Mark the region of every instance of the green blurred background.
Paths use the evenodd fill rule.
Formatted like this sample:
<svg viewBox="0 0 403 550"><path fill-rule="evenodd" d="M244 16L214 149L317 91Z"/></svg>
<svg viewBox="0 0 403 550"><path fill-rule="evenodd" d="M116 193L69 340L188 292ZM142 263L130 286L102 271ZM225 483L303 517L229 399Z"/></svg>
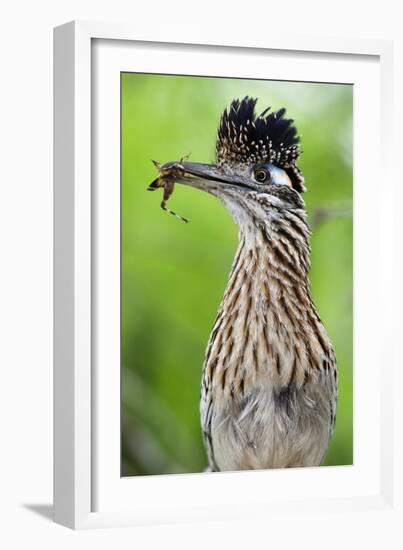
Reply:
<svg viewBox="0 0 403 550"><path fill-rule="evenodd" d="M192 221L186 225L160 209L162 190L150 193L145 190L157 174L151 159L163 162L175 160L191 152L191 161L214 162L216 132L220 115L232 99L246 96L259 97L257 109L286 107L288 116L295 119L302 141L303 152L299 164L303 171L308 189L304 196L313 230L311 281L313 297L335 347L339 370L339 399L335 432L325 461L326 465L353 464L352 352L352 86L344 85L122 73L122 342L121 347L122 425L122 476L203 471L207 464L201 437L199 414L199 389L204 352L237 245L237 229L223 206L214 197L178 184L169 204L171 208Z"/></svg>

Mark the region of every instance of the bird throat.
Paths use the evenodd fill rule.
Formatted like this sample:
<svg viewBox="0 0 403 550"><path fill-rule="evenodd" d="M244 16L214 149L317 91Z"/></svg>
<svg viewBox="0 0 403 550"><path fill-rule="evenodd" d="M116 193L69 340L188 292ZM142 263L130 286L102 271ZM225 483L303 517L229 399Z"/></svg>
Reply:
<svg viewBox="0 0 403 550"><path fill-rule="evenodd" d="M311 299L308 280L309 260L309 229L304 218L295 217L290 224L290 220L274 225L264 225L251 231L241 230L238 249L232 266L227 285L207 347L204 371L205 380L214 391L228 396L245 394L252 389L265 383L275 386L302 385L315 367L319 365L326 342L326 334Z"/></svg>

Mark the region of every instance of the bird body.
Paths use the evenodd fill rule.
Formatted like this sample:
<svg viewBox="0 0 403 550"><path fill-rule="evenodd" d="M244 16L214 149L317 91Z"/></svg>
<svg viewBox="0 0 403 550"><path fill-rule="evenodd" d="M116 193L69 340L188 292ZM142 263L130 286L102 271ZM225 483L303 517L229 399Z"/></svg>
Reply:
<svg viewBox="0 0 403 550"><path fill-rule="evenodd" d="M246 97L242 101L236 100L223 113L218 131L216 165L180 161L163 164L159 169L163 176L212 194L223 202L239 227L239 244L222 301L208 342L201 385L201 422L210 470L215 471L314 466L321 464L328 446L335 420L337 396L337 371L334 351L311 298L308 276L310 264L309 228L301 193L305 190L304 179L296 163L299 153L297 132L292 120L284 118L285 109L267 114L269 108L256 117L255 110L256 100Z"/></svg>
<svg viewBox="0 0 403 550"><path fill-rule="evenodd" d="M307 277L308 260L307 227L302 212L293 216L294 230L277 227L274 221L259 230L248 231L247 226L241 228L239 248L232 267L227 286L208 345L202 379L201 404L202 425L211 470L260 469L319 465L324 457L332 431L336 407L337 385L334 353L311 299Z"/></svg>

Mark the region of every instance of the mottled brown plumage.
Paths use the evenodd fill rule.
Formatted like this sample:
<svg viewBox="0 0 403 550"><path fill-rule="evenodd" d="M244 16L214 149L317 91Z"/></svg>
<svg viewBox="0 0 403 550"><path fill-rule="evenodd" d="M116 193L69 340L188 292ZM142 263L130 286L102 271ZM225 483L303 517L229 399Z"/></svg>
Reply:
<svg viewBox="0 0 403 550"><path fill-rule="evenodd" d="M214 166L185 162L164 164L165 173L175 172L176 181L187 184L217 196L227 207L239 227L239 245L229 277L228 282L208 344L202 377L201 406L202 427L211 470L261 469L320 465L327 449L335 421L337 394L337 370L333 348L312 301L308 277L309 267L309 231L304 205L300 193L305 189L302 175L296 164L299 153L297 132L291 121L284 118L285 110L255 117L255 100L246 97L243 101L235 100L222 116L217 140L217 162Z"/></svg>
<svg viewBox="0 0 403 550"><path fill-rule="evenodd" d="M309 265L308 229L303 218L296 214L288 214L289 221L268 224L247 236L241 231L239 247L207 349L202 384L202 416L210 463L214 470L231 469L274 468L320 464L325 453L334 423L337 387L334 353L311 299L307 277Z"/></svg>

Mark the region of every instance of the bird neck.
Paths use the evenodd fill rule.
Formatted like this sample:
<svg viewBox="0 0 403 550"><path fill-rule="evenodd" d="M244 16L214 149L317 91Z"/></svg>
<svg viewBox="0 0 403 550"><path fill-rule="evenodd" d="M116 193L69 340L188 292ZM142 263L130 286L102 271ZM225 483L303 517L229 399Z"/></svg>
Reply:
<svg viewBox="0 0 403 550"><path fill-rule="evenodd" d="M214 392L228 397L237 394L246 395L262 384L270 384L274 387L289 387L293 384L300 387L327 366L334 356L330 342L312 301L308 281L309 259L309 229L304 218L290 214L289 218L283 217L277 222L265 223L253 231L245 226L241 228L239 247L233 263L228 282L210 338L206 353L204 372L205 387L212 387Z"/></svg>
<svg viewBox="0 0 403 550"><path fill-rule="evenodd" d="M231 269L227 291L232 288L232 283L236 283L241 275L246 279L258 276L259 279L274 282L285 291L296 286L303 290L309 291L308 275L310 264L310 248L309 244L310 230L306 220L305 211L284 211L281 217L270 219L257 225L251 223L243 224L240 228L238 249Z"/></svg>
<svg viewBox="0 0 403 550"><path fill-rule="evenodd" d="M239 384L243 388L252 383L259 370L258 365L272 365L267 374L273 383L286 384L293 380L302 385L305 376L303 368L295 368L295 357L301 357L300 363L312 355L317 347L316 342L323 329L311 299L308 280L309 260L309 229L304 217L290 214L287 218L283 217L278 223L271 221L256 227L244 225L240 231L239 246L233 263L224 295L210 339L206 355L205 368L206 376L224 390L227 371L238 373ZM305 342L305 350L298 348L301 337Z"/></svg>

